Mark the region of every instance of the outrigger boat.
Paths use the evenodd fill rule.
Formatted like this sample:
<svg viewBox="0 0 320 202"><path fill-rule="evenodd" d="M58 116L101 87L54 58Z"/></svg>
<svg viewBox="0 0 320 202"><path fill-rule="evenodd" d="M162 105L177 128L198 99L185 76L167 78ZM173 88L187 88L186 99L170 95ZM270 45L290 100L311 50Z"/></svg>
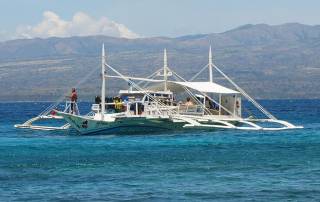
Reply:
<svg viewBox="0 0 320 202"><path fill-rule="evenodd" d="M101 75L102 73L101 96L101 101L92 105L92 112L83 116L62 111L55 111L58 117L63 117L67 123L81 134L87 134L99 132L111 133L118 132L125 132L171 130L200 129L202 130L221 129L246 130L279 130L303 128L302 126L296 126L286 121L277 119L250 96L213 63L212 57L211 46L209 52L209 63L197 74L192 79L188 81L180 76L170 68L168 67L166 49L164 52L163 67L148 77L144 78L128 76L124 75L107 63L103 44L102 50ZM110 78L117 79L122 79L130 85L129 89L125 90L120 90L117 98L112 100L106 98L106 83ZM255 106L267 118L242 117L242 98L245 98ZM213 82L213 71L214 69L233 85L234 89L231 89ZM209 81L204 82L200 81L194 81L192 80L207 68L209 71ZM186 104L177 100L186 95L190 98Z"/></svg>

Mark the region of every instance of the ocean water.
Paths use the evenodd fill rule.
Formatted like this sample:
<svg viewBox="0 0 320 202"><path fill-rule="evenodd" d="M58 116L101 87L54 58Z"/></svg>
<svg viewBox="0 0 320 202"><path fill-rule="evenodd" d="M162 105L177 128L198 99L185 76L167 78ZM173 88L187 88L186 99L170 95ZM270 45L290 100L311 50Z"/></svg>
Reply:
<svg viewBox="0 0 320 202"><path fill-rule="evenodd" d="M12 128L14 124L23 122L43 110L50 103L0 103L0 201L146 201L213 201L320 201L320 100L275 100L260 102L277 117L305 127L306 129L271 132L225 131L221 130L209 132L193 132L173 133L128 135L104 134L92 136L80 136L72 132L49 132L25 130ZM82 103L81 108L88 111L88 103Z"/></svg>

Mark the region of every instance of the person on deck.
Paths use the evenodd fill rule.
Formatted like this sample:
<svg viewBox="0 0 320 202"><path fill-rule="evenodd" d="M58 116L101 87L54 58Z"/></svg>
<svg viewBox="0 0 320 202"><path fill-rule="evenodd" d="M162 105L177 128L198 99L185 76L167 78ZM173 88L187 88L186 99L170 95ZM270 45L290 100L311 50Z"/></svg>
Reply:
<svg viewBox="0 0 320 202"><path fill-rule="evenodd" d="M187 106L193 106L194 104L191 100L189 96L186 101L188 101L184 104Z"/></svg>
<svg viewBox="0 0 320 202"><path fill-rule="evenodd" d="M76 113L76 109L75 104L76 106L77 98L78 98L77 93L75 88L72 88L71 96L69 97L71 102L71 113L74 114Z"/></svg>
<svg viewBox="0 0 320 202"><path fill-rule="evenodd" d="M95 99L95 104L101 104L101 97L100 96L96 96Z"/></svg>

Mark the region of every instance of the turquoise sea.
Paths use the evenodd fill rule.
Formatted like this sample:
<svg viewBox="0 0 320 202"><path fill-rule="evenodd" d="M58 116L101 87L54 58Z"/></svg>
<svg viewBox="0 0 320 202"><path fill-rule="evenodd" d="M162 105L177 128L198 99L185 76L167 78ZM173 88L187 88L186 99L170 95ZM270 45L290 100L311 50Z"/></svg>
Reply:
<svg viewBox="0 0 320 202"><path fill-rule="evenodd" d="M303 125L306 129L269 132L228 131L220 130L209 132L202 131L196 132L189 131L176 133L171 132L156 134L129 134L125 135L105 134L90 136L80 136L73 132L47 132L16 129L12 126L17 123L21 123L43 110L50 103L0 103L0 201L207 201L320 201L320 100L274 100L260 102L277 117L287 120L299 125ZM89 103L82 103L80 107L84 111L89 109Z"/></svg>

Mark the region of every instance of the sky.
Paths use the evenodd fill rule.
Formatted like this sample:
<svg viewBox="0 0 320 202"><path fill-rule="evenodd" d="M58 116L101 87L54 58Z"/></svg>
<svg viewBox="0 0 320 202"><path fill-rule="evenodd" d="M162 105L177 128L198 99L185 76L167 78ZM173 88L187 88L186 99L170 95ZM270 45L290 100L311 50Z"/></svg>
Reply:
<svg viewBox="0 0 320 202"><path fill-rule="evenodd" d="M245 24L257 24L264 23L273 25L294 22L312 25L320 24L320 0L274 0L0 0L0 11L1 15L0 22L0 41L18 38L30 38L39 37L44 38L54 36L62 37L103 34L118 37L131 38L161 36L174 37L193 34L218 33L232 29Z"/></svg>

